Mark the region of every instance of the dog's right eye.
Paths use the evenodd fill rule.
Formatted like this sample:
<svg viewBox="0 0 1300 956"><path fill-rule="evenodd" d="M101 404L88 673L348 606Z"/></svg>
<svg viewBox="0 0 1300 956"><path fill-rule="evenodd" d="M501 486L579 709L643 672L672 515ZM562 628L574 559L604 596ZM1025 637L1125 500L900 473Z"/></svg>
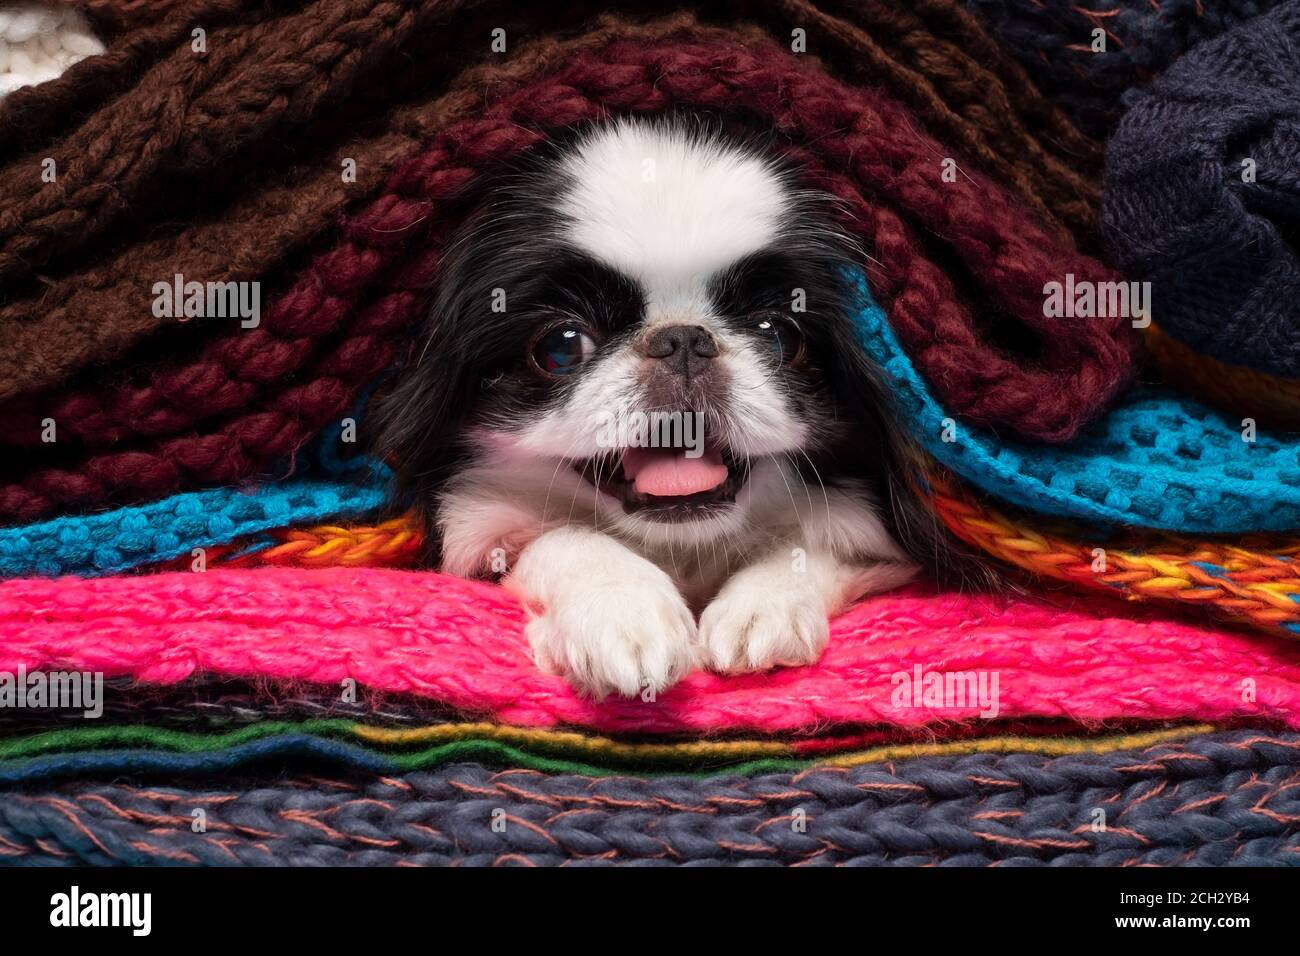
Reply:
<svg viewBox="0 0 1300 956"><path fill-rule="evenodd" d="M570 326L562 326L546 331L533 344L531 356L533 363L542 374L551 377L562 377L571 373L591 357L595 350L595 340L581 328Z"/></svg>

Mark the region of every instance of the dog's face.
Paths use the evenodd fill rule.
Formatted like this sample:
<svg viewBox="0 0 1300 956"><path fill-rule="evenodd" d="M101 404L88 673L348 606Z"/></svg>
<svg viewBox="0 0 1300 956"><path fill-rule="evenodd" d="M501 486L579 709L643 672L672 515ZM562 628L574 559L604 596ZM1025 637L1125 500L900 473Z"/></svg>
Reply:
<svg viewBox="0 0 1300 956"><path fill-rule="evenodd" d="M696 124L622 122L596 128L566 146L504 174L464 226L447 255L422 354L379 409L387 443L419 496L468 471L509 498L512 483L520 501L545 489L546 506L588 512L599 527L652 548L722 541L824 492L817 484L865 479L880 468L878 408L853 335L843 265L851 254L826 197L800 188L792 174L760 150Z"/></svg>

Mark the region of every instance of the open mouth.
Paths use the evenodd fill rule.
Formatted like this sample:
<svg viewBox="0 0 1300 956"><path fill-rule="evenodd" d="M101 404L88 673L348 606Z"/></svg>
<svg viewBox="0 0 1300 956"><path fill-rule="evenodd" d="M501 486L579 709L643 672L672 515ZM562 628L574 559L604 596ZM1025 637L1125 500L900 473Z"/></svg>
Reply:
<svg viewBox="0 0 1300 956"><path fill-rule="evenodd" d="M625 512L662 522L697 520L725 512L734 502L737 494L748 478L748 464L734 459L726 450L706 442L702 453L691 458L683 448L628 448L604 457L575 464L574 468L600 491L619 500Z"/></svg>

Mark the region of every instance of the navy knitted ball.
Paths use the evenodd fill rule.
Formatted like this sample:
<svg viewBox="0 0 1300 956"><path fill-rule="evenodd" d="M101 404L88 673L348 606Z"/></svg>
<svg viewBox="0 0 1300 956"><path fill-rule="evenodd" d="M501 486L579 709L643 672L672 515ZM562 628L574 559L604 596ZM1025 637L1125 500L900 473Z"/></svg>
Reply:
<svg viewBox="0 0 1300 956"><path fill-rule="evenodd" d="M1102 232L1113 262L1133 279L1152 281L1152 316L1157 325L1192 348L1225 361L1292 378L1300 373L1300 0L1293 0L1193 49L1147 90L1131 90L1126 97L1128 110L1108 145Z"/></svg>

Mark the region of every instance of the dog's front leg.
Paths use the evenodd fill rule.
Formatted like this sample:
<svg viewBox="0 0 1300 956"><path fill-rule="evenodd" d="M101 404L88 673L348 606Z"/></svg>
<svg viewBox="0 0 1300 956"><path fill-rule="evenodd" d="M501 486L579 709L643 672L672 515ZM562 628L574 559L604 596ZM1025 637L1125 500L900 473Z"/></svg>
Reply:
<svg viewBox="0 0 1300 956"><path fill-rule="evenodd" d="M916 567L899 563L850 564L827 552L811 552L791 545L737 571L705 609L699 622L699 640L705 663L713 670L727 674L760 671L779 665L797 666L812 663L820 657L829 636L829 619L859 597L892 589L909 581L916 573Z"/></svg>
<svg viewBox="0 0 1300 956"><path fill-rule="evenodd" d="M683 676L692 666L695 627L694 618L671 578L660 568L609 536L585 529L568 527L547 531L523 549L505 585L523 600L533 616L526 631L539 667L565 676L576 689L597 699L614 692L628 697L665 690Z"/></svg>

